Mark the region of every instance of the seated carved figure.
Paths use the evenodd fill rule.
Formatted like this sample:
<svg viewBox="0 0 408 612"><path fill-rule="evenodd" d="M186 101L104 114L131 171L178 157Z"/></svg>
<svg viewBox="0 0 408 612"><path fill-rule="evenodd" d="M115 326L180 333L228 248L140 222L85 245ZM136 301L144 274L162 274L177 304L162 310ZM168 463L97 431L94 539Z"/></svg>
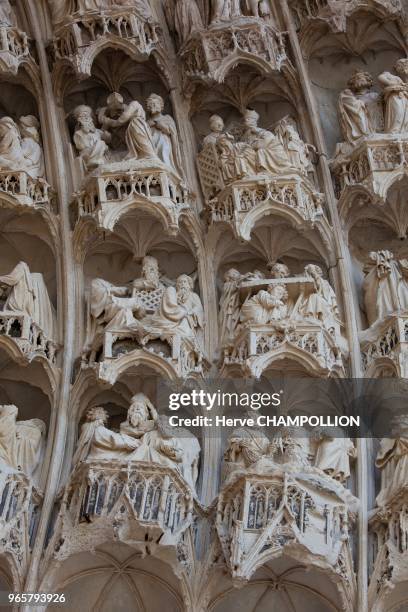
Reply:
<svg viewBox="0 0 408 612"><path fill-rule="evenodd" d="M0 119L0 170L25 171L33 178L36 179L44 175L44 161L42 148L40 144L39 127L39 122L36 117L30 115L20 117L18 126L11 117L4 117Z"/></svg>
<svg viewBox="0 0 408 612"><path fill-rule="evenodd" d="M159 309L157 314L145 317L141 322L135 325L143 342L152 339L166 336L170 333L177 333L179 336L192 339L198 347L201 342L201 331L203 327L203 309L201 301L199 297L193 290L193 280L188 276L184 274L178 277L176 281L176 287L167 287L163 293Z"/></svg>
<svg viewBox="0 0 408 612"><path fill-rule="evenodd" d="M86 414L86 421L82 426L80 436L77 444L77 448L73 458L73 464L76 465L80 462L87 460L123 459L124 460L129 457L130 453L138 447L140 443L137 439L121 433L117 433L107 428L105 424L108 418L106 410L101 407L95 407L89 409Z"/></svg>
<svg viewBox="0 0 408 612"><path fill-rule="evenodd" d="M336 295L329 282L323 278L323 273L320 267L314 264L310 264L305 267L305 275L313 279L314 285L314 290L307 295L301 295L295 308L297 316L307 319L313 319L321 322L327 328L331 328L338 320L339 315Z"/></svg>
<svg viewBox="0 0 408 612"><path fill-rule="evenodd" d="M383 251L371 252L369 255L371 262L363 284L364 298L367 317L369 326L389 314L400 311L404 311L408 309L408 260L404 259L399 260L395 259L393 253L384 249Z"/></svg>
<svg viewBox="0 0 408 612"><path fill-rule="evenodd" d="M249 468L255 464L267 454L270 443L269 439L264 432L262 428L256 426L245 426L234 429L228 439L228 444L224 456L226 472L225 476L237 469L245 469ZM258 414L253 411L247 411L245 416L255 420Z"/></svg>
<svg viewBox="0 0 408 612"><path fill-rule="evenodd" d="M266 291L261 289L255 296L248 298L241 308L240 321L243 323L248 323L265 324L284 319L288 316L288 294L284 284L271 284Z"/></svg>
<svg viewBox="0 0 408 612"><path fill-rule="evenodd" d="M0 276L0 297L3 293L5 300L3 310L15 313L22 313L30 316L44 333L48 339L55 339L56 333L55 311L50 300L42 273L32 273L25 262L19 262L12 271L8 274Z"/></svg>
<svg viewBox="0 0 408 612"><path fill-rule="evenodd" d="M254 165L260 173L264 172L272 174L280 174L289 171L291 166L289 158L279 138L273 132L258 127L259 114L254 110L247 109L244 113L243 119L244 123L243 142L251 146L251 150L247 152L249 165Z"/></svg>
<svg viewBox="0 0 408 612"><path fill-rule="evenodd" d="M320 433L319 442L314 462L315 466L322 470L328 475L341 483L345 483L350 476L350 458L356 457L356 450L352 441L348 438L343 436L341 429L337 431L326 431L322 430Z"/></svg>
<svg viewBox="0 0 408 612"><path fill-rule="evenodd" d="M132 397L126 420L120 426L120 432L139 439L143 437L145 433L154 429L158 418L157 410L144 393L137 393Z"/></svg>
<svg viewBox="0 0 408 612"><path fill-rule="evenodd" d="M80 105L72 112L76 120L76 126L73 139L76 147L87 170L91 170L103 165L106 161L106 156L109 148L107 143L110 139L109 132L96 128L94 123L92 109L88 106L84 105Z"/></svg>
<svg viewBox="0 0 408 612"><path fill-rule="evenodd" d="M43 454L46 429L45 423L40 419L32 419L25 421L17 421L18 409L15 405L2 405L0 408L0 463L16 470L24 472L29 477L35 475Z"/></svg>

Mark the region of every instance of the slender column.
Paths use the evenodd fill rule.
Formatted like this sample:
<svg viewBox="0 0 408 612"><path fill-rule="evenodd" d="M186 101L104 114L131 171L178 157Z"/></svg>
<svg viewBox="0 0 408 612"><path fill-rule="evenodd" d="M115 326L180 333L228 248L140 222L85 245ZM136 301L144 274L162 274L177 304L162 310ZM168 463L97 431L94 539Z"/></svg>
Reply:
<svg viewBox="0 0 408 612"><path fill-rule="evenodd" d="M293 20L286 0L281 0L281 8L286 28L288 32L296 66L308 109L310 114L315 140L319 153L319 162L324 190L333 228L333 238L341 287L343 294L343 303L347 333L350 349L350 355L351 373L354 378L362 378L361 358L360 347L358 341L357 319L355 314L349 255L342 230L328 162L326 147L317 106L311 86ZM358 439L357 444L358 455L357 466L357 493L360 500L360 508L358 524L358 598L357 609L361 612L366 612L368 608L367 597L368 565L368 540L367 535L368 517L366 487L368 476L366 439Z"/></svg>
<svg viewBox="0 0 408 612"><path fill-rule="evenodd" d="M52 152L53 166L51 170L53 185L58 195L61 236L60 240L61 258L61 285L59 289L62 293L60 318L63 322L63 358L59 394L55 407L57 414L55 431L53 433L53 442L51 460L46 482L43 505L25 587L27 592L35 592L38 587L39 569L49 521L58 487L64 452L67 427L67 413L69 402L71 372L72 368L75 330L73 317L75 292L71 235L68 211L68 202L69 188L67 180L67 173L64 161L64 148L61 136L58 116L47 59L43 37L37 13L38 3L34 0L25 0L25 7L37 45L38 55L44 96L47 101L46 109L48 129L48 139L47 146Z"/></svg>

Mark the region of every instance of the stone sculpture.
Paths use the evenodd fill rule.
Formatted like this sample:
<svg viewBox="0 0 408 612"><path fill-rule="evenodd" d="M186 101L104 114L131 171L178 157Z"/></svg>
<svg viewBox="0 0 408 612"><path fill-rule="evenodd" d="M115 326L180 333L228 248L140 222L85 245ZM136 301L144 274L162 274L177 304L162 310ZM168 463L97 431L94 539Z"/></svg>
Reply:
<svg viewBox="0 0 408 612"><path fill-rule="evenodd" d="M163 115L164 101L162 97L156 94L151 94L146 102L146 106L149 113L148 123L151 129L155 150L161 161L174 170L177 174L182 175L182 164L178 136L176 124L170 115Z"/></svg>
<svg viewBox="0 0 408 612"><path fill-rule="evenodd" d="M257 168L258 172L267 172L273 174L279 174L289 170L290 166L290 162L287 154L279 138L271 131L258 127L259 114L254 110L247 109L244 113L243 119L244 123L243 141L252 148L247 152L249 165L253 165Z"/></svg>
<svg viewBox="0 0 408 612"><path fill-rule="evenodd" d="M382 438L376 460L376 465L381 471L381 489L377 497L377 505L384 505L388 502L404 488L408 485L408 430L406 417L403 415L394 418L393 422L394 438Z"/></svg>
<svg viewBox="0 0 408 612"><path fill-rule="evenodd" d="M106 423L108 416L106 410L100 407L90 408L86 415L86 421L82 426L81 431L73 461L74 466L83 461L118 460L122 462L128 462L141 461L169 467L178 470L194 491L198 473L198 465L200 450L200 446L197 439L187 430L177 431L177 437L164 414L159 416L153 404L144 393L137 393L132 397L126 420L120 426L120 432L115 432L106 427Z"/></svg>
<svg viewBox="0 0 408 612"><path fill-rule="evenodd" d="M360 71L356 71L347 83L348 88L340 93L338 105L340 124L344 140L352 144L361 137L376 131L378 120L379 109L378 104L378 94L371 91L373 80L369 73Z"/></svg>
<svg viewBox="0 0 408 612"><path fill-rule="evenodd" d="M106 162L106 156L109 148L107 144L110 139L110 135L106 130L102 130L96 127L94 123L92 110L89 106L81 105L76 107L72 114L76 120L76 126L73 138L74 143L87 170L92 170L102 165Z"/></svg>
<svg viewBox="0 0 408 612"><path fill-rule="evenodd" d="M19 125L10 117L4 117L0 119L0 170L25 171L33 178L36 179L44 175L44 161L42 148L40 144L39 125L39 121L32 115L19 117Z"/></svg>
<svg viewBox="0 0 408 612"><path fill-rule="evenodd" d="M15 16L14 11L10 4L9 0L0 0L0 26L13 27L17 25Z"/></svg>
<svg viewBox="0 0 408 612"><path fill-rule="evenodd" d="M12 271L8 274L0 276L0 296L1 292L5 298L3 310L15 313L21 313L29 316L40 328L48 339L55 339L56 335L55 312L52 304L50 300L42 273L35 273L31 272L26 262L19 262Z"/></svg>
<svg viewBox="0 0 408 612"><path fill-rule="evenodd" d="M320 267L314 264L310 264L305 267L305 275L313 279L314 289L309 295L301 297L298 307L298 312L300 316L306 319L313 319L322 322L326 327L330 327L333 323L338 320L339 315L336 295L329 282L323 278L323 273Z"/></svg>
<svg viewBox="0 0 408 612"><path fill-rule="evenodd" d="M408 133L408 85L407 81L408 67L408 59L400 59L395 66L395 70L400 76L395 75L389 72L384 72L378 76L378 80L383 88L384 101L385 107L385 121L384 129L386 133Z"/></svg>
<svg viewBox="0 0 408 612"><path fill-rule="evenodd" d="M365 307L369 326L377 321L394 312L405 311L408 307L408 259L395 260L392 252L385 250L381 251L373 252L369 254L370 261L369 270L366 275L363 286Z"/></svg>
<svg viewBox="0 0 408 612"><path fill-rule="evenodd" d="M240 321L244 323L266 324L284 319L288 316L288 294L284 284L270 284L266 290L260 290L255 296L248 298L241 308Z"/></svg>
<svg viewBox="0 0 408 612"><path fill-rule="evenodd" d="M32 477L36 472L42 458L46 428L45 423L40 419L35 418L25 421L17 421L18 409L15 405L0 405L0 462L4 465L19 471L24 472L28 477Z"/></svg>
<svg viewBox="0 0 408 612"><path fill-rule="evenodd" d="M321 430L319 437L319 442L314 462L315 466L325 472L326 474L344 484L350 476L350 458L356 457L356 450L352 441L348 438L344 436L341 430L333 431Z"/></svg>
<svg viewBox="0 0 408 612"><path fill-rule="evenodd" d="M226 462L227 474L236 469L247 469L254 465L267 454L270 443L269 439L261 427L253 426L245 426L239 427L233 430L228 439L227 448L224 454L224 461ZM254 411L247 411L245 416L254 420L256 419L257 415Z"/></svg>
<svg viewBox="0 0 408 612"><path fill-rule="evenodd" d="M182 44L194 33L203 29L204 27L200 11L195 0L176 0L174 12L174 28L178 35L179 36L180 44Z"/></svg>
<svg viewBox="0 0 408 612"><path fill-rule="evenodd" d="M221 341L223 344L228 343L233 340L237 326L239 322L240 309L241 307L239 295L239 285L243 277L237 270L231 268L226 273L224 277L224 282L222 295L220 301L220 331Z"/></svg>
<svg viewBox="0 0 408 612"><path fill-rule="evenodd" d="M82 426L80 436L77 444L77 448L73 458L74 465L86 460L95 461L111 459L125 459L134 450L139 446L139 442L134 438L121 433L117 433L110 430L106 426L108 415L105 409L101 407L93 407L88 410L86 414L86 421Z"/></svg>

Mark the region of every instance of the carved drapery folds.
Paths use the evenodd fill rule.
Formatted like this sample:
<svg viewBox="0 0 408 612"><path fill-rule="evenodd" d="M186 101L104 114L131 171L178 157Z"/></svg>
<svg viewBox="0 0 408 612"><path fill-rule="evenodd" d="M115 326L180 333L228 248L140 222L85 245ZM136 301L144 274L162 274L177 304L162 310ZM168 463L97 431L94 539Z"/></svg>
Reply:
<svg viewBox="0 0 408 612"><path fill-rule="evenodd" d="M9 274L0 276L0 288L1 292L0 299L0 334L17 345L28 361L37 356L45 356L51 364L55 364L58 348L55 310L50 300L42 273L31 273L27 263L20 261Z"/></svg>
<svg viewBox="0 0 408 612"><path fill-rule="evenodd" d="M11 117L5 116L0 119L0 190L16 205L36 207L44 207L49 209L53 194L51 189L45 178L44 157L42 147L39 121L34 115L28 115L19 117L17 122Z"/></svg>
<svg viewBox="0 0 408 612"><path fill-rule="evenodd" d="M203 365L203 335L204 313L200 297L193 291L194 281L187 275L183 274L166 286L161 282L157 259L148 256L143 259L142 277L134 280L131 286L117 287L102 279L93 279L90 294L90 315L88 348L83 357L84 362L95 367L99 362L102 368L100 376L109 376L109 364L120 356L133 351L140 351L149 354L151 359L157 358L165 360L174 370L175 374L183 377L192 372L201 372Z"/></svg>
<svg viewBox="0 0 408 612"><path fill-rule="evenodd" d="M342 367L342 352L347 354L347 343L341 335L341 327L335 294L328 281L324 279L320 267L316 265L306 266L304 275L291 277L287 266L277 263L271 269L271 278L266 278L259 272L243 275L232 269L227 272L220 304L220 326L221 344L224 350L223 362L225 367L231 364L239 364L249 375L258 377L274 356L289 348L302 353L316 371L325 370L330 372L333 368Z"/></svg>
<svg viewBox="0 0 408 612"><path fill-rule="evenodd" d="M178 233L180 216L188 210L192 197L184 182L180 148L176 124L171 116L163 114L164 101L161 96L152 93L146 101L147 113L136 99L127 104L119 93L113 93L106 99L106 106L97 109L97 121L91 108L86 105L77 106L72 114L76 121L73 139L80 164L79 172L86 175L82 187L76 194L75 204L79 218L92 216L102 229L112 229L120 215L132 205L144 207L160 218L169 233Z"/></svg>
<svg viewBox="0 0 408 612"><path fill-rule="evenodd" d="M356 70L347 83L348 87L340 93L338 105L340 125L344 141L338 144L332 164L337 195L339 198L345 190L350 190L354 186L363 186L374 200L384 201L388 189L394 176L398 177L406 166L408 130L408 88L407 83L408 59L399 59L393 68L397 74L385 71L378 76L378 81L382 89L381 93L373 90L373 77L367 72Z"/></svg>
<svg viewBox="0 0 408 612"><path fill-rule="evenodd" d="M122 422L118 433L106 427L107 413L102 407L89 408L78 440L76 452L73 459L73 469L69 482L61 494L62 505L49 548L50 554L61 560L72 554L84 550L84 544L93 538L93 546L97 546L101 538L110 538L130 543L144 553L148 542L152 553L172 563L177 562L179 550L184 534L192 525L200 446L197 439L186 430L177 433L177 437L164 416L159 416L153 404L142 392L132 397L126 420Z"/></svg>
<svg viewBox="0 0 408 612"><path fill-rule="evenodd" d="M287 115L279 121L272 131L258 127L259 115L255 110L246 109L238 135L233 135L226 130L222 118L215 114L210 119L210 133L204 138L201 151L198 155L197 164L206 201L210 223L221 222L230 223L238 237L249 240L251 227L261 208L266 215L274 206L284 208L307 224L313 224L323 216L322 202L324 197L314 187L314 172L311 154L314 147L303 142L299 135L295 120Z"/></svg>

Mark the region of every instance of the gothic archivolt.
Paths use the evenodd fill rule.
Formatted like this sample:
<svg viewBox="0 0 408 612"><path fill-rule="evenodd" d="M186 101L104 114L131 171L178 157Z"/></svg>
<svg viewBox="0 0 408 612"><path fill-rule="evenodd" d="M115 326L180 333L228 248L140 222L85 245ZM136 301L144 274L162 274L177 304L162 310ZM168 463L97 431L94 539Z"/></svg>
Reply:
<svg viewBox="0 0 408 612"><path fill-rule="evenodd" d="M323 433L304 439L285 429L272 438L259 428L239 427L218 439L202 428L196 436L185 428L178 437L157 409L160 379L191 381L200 388L207 376L265 378L408 377L406 353L408 290L406 187L408 150L407 19L402 1L302 2L172 0L168 2L90 0L0 1L0 580L1 590L65 592L70 609L210 610L253 609L401 612L408 605L407 542L407 422L393 421L394 438L360 441Z"/></svg>

